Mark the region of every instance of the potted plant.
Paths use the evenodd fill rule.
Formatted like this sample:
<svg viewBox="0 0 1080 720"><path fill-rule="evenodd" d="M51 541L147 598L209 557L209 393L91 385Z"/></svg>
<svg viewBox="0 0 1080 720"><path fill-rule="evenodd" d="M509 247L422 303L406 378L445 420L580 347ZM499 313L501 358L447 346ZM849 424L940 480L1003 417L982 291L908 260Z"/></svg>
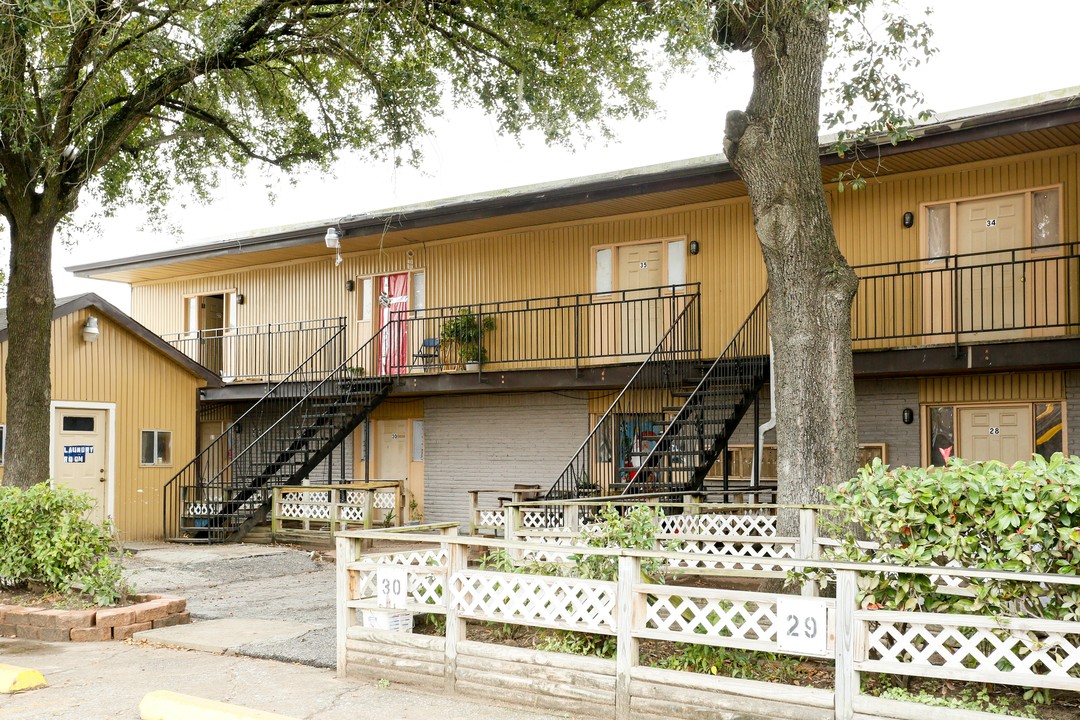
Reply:
<svg viewBox="0 0 1080 720"><path fill-rule="evenodd" d="M488 355L483 345L483 335L495 329L495 319L491 316L479 317L468 307L460 309L459 313L445 322L441 330L441 338L448 348L452 345L456 348L457 356L467 371L475 371L479 369L479 364L487 361Z"/></svg>

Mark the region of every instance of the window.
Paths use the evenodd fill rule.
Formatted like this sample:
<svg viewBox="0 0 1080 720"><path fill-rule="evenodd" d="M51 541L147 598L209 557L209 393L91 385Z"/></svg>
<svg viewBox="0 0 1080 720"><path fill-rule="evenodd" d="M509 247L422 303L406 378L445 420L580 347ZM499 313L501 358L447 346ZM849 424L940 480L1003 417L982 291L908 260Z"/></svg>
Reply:
<svg viewBox="0 0 1080 720"><path fill-rule="evenodd" d="M373 278L367 277L359 279L360 299L360 311L359 320L362 322L369 322L372 320L373 308Z"/></svg>
<svg viewBox="0 0 1080 720"><path fill-rule="evenodd" d="M411 458L412 462L423 462L424 458L424 420L412 420L412 439Z"/></svg>
<svg viewBox="0 0 1080 720"><path fill-rule="evenodd" d="M1035 443L1035 452L1048 459L1055 453L1063 451L1062 414L1062 404L1058 402L1034 403Z"/></svg>
<svg viewBox="0 0 1080 720"><path fill-rule="evenodd" d="M593 248L594 293L605 294L618 290L627 290L648 287L679 286L687 284L687 242L684 237L600 246ZM633 267L635 274L640 265L641 274L627 275L627 267ZM628 276L634 279L628 280L632 285L626 286Z"/></svg>
<svg viewBox="0 0 1080 720"><path fill-rule="evenodd" d="M76 416L64 415L62 421L62 430L65 432L86 432L91 433L95 431L95 417Z"/></svg>
<svg viewBox="0 0 1080 720"><path fill-rule="evenodd" d="M963 224L968 216L963 209L978 206L980 210L984 204L991 214L1002 207L997 203L1016 199L1015 212L1020 213L1017 218L1030 211L1030 223L1016 226L1017 247L1026 246L1038 250L1047 250L1060 245L1061 209L1060 188L1052 187L1027 191L969 199L962 198L951 202L925 206L925 257L929 263L939 262L949 255L970 253L974 250L969 247L958 247L958 235L962 235L959 225ZM1004 228L995 215L974 217L979 224L985 222L986 228ZM991 250L999 253L1003 248L997 247Z"/></svg>
<svg viewBox="0 0 1080 720"><path fill-rule="evenodd" d="M166 466L172 464L171 457L171 431L157 430L143 430L141 434L141 453L140 464L147 465Z"/></svg>
<svg viewBox="0 0 1080 720"><path fill-rule="evenodd" d="M950 458L955 455L955 438L954 411L953 407L933 407L929 409L930 449L930 457L929 464L935 466L944 466Z"/></svg>

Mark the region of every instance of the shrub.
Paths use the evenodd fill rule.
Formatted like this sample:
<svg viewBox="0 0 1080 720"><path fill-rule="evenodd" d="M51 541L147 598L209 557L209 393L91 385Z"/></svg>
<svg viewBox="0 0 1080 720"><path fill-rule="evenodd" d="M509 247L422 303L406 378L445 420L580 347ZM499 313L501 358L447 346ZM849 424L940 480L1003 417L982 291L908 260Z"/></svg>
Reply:
<svg viewBox="0 0 1080 720"><path fill-rule="evenodd" d="M839 559L923 566L951 564L971 568L1070 575L1075 575L1080 561L1080 457L1065 458L1058 452L1048 460L1038 456L1010 467L996 461L970 463L952 459L945 468L888 468L877 461L861 470L857 478L825 490L828 501L838 513L826 530L844 541L830 556ZM1013 581L970 580L974 598L938 593L927 575L863 574L858 582L862 607L932 611L944 609L985 614L1022 614L1066 620L1080 620L1080 587ZM858 546L851 527L863 529L881 548L869 551Z"/></svg>
<svg viewBox="0 0 1080 720"><path fill-rule="evenodd" d="M88 519L92 500L87 496L62 487L53 487L43 483L27 489L0 486L0 578L17 587L39 582L48 592L67 594L83 592L98 605L113 605L126 594L121 574L120 555L114 551L112 527L109 522L97 523Z"/></svg>

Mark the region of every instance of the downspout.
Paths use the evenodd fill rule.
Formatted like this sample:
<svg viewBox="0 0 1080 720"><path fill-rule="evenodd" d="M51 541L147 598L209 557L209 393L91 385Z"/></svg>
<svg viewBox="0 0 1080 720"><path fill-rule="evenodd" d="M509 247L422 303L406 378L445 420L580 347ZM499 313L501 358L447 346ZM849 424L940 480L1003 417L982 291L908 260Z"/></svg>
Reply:
<svg viewBox="0 0 1080 720"><path fill-rule="evenodd" d="M758 427L758 450L755 460L753 476L755 484L760 484L760 470L762 462L764 450L764 439L765 433L775 428L776 424L775 401L774 362L773 345L770 337L769 346L769 359L770 415L767 421Z"/></svg>

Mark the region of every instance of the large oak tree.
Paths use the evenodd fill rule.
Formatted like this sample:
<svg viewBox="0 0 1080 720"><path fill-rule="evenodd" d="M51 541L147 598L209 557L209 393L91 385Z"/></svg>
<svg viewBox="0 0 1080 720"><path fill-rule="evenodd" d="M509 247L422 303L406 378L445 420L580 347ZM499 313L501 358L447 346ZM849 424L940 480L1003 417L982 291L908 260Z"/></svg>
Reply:
<svg viewBox="0 0 1080 720"><path fill-rule="evenodd" d="M197 195L212 196L217 172L257 161L288 171L306 164L328 166L340 150L352 148L411 159L414 144L447 96L481 106L510 134L538 127L550 141L566 141L572 132L611 118L640 115L649 108L649 60L661 47L674 56L685 56L698 32L682 32L693 16L681 2L653 8L627 0L236 0L0 0L0 210L10 235L7 457L5 482L26 487L46 479L49 463L49 329L53 303L51 256L54 232L88 192L106 208L138 202L152 216L166 206L173 188L184 185Z"/></svg>
<svg viewBox="0 0 1080 720"><path fill-rule="evenodd" d="M0 0L0 211L10 230L7 481L25 486L45 479L48 465L49 333L53 291L49 266L54 232L88 192L106 208L137 202L153 216L163 209L178 184L211 196L218 171L260 161L289 171L305 164L328 165L342 148L360 148L410 159L414 142L447 95L482 106L509 134L539 127L550 141L564 142L590 123L604 132L604 119L640 115L649 109L650 67L662 57L681 62L696 54L713 61L727 51L752 52L755 68L753 95L746 110L729 114L724 145L733 166L747 184L772 291L772 332L775 343L781 500L812 502L817 486L848 477L854 462L855 435L849 316L855 278L837 247L821 183L817 143L823 69L831 49L853 61L837 67L838 121L851 122L850 108L863 104L873 122L854 124L863 131L881 129L897 140L913 93L893 71L909 48L926 49L927 28L890 15L874 26L865 21L875 5L893 6L897 0L410 0ZM716 138L702 138L703 151L716 145ZM858 143L842 141L850 153Z"/></svg>

